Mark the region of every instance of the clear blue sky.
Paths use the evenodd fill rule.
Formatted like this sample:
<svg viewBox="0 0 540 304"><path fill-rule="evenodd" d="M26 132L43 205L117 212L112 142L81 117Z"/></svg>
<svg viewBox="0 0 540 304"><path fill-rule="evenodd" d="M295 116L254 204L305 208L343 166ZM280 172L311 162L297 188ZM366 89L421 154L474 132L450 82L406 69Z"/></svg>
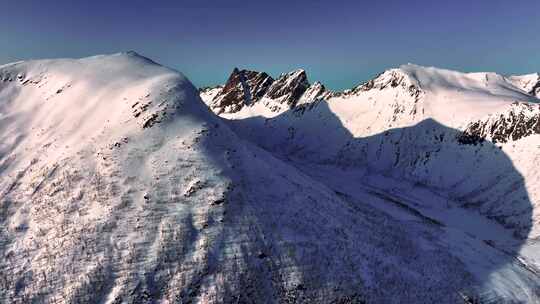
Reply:
<svg viewBox="0 0 540 304"><path fill-rule="evenodd" d="M81 1L74 0L42 1L9 1L5 0L0 10L0 64L33 58L77 57L134 50L158 62L181 71L199 86L223 83L234 66L266 71L273 75L296 68L305 68L311 81L320 80L332 89L348 88L379 73L385 69L409 62L468 71L494 71L504 74L540 71L540 0L502 1L497 0L409 1L365 1L361 0L335 1L269 1L210 1L206 0L192 1Z"/></svg>

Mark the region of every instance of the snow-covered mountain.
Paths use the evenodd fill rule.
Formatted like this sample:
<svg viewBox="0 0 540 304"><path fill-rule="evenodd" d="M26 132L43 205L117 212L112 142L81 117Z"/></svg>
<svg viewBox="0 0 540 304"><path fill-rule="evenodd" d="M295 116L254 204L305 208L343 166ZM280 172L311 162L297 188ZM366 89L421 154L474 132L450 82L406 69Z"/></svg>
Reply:
<svg viewBox="0 0 540 304"><path fill-rule="evenodd" d="M297 167L303 172L338 192L355 197L364 197L365 187L374 187L400 202L409 201L404 208L411 208L421 214L431 214L450 231L456 229L480 239L505 252L513 252L518 260L525 261L526 269L539 269L536 241L540 233L539 188L540 183L536 168L537 150L540 139L538 128L540 117L539 100L521 87L515 86L514 80L492 73L463 73L408 64L385 72L373 79L350 90L332 94L300 104L287 111L269 112L261 107L247 106L235 114L224 114L238 134ZM455 209L477 215L504 228L521 245L503 240L497 232L481 236L483 228L458 221L451 214ZM503 285L510 286L515 276L508 276L508 264L500 272L493 272L487 290L505 293ZM422 191L434 192L439 198L426 198ZM532 290L534 296L526 301L538 298ZM440 206L433 203L442 199Z"/></svg>
<svg viewBox="0 0 540 304"><path fill-rule="evenodd" d="M515 75L509 77L509 81L517 87L523 90L528 93L537 97L540 97L540 75L537 73L531 73L533 74L521 75Z"/></svg>
<svg viewBox="0 0 540 304"><path fill-rule="evenodd" d="M535 170L538 140L536 99L508 79L491 73L468 74L409 65L388 71L348 92L329 93L320 82L309 85L305 71L299 70L281 75L276 81L264 73L236 69L224 86L199 91L180 73L161 66L133 52L85 58L27 61L0 66L0 293L0 303L388 303L539 302L539 181Z"/></svg>
<svg viewBox="0 0 540 304"><path fill-rule="evenodd" d="M524 217L521 212L531 214L531 205L539 200L535 192L519 199L515 198L515 184L523 179L522 174L531 185L537 185L536 166L531 159L536 157L535 149L531 149L531 144L538 140L540 111L536 98L523 93L511 85L504 77L491 73L464 74L445 70L408 65L398 69L390 70L344 94L314 103L308 107L304 106L271 118L262 115L231 121L238 133L268 150L288 159L296 158L302 162L333 164L347 167L370 168L376 172L427 185L469 204L487 204L480 212L513 230L516 235L538 237L538 227L531 225L530 218ZM514 179L509 172L499 172L504 165L485 160L500 152L501 148L510 159L512 165L517 167ZM523 210L519 211L513 206L506 206L509 201L518 201ZM490 194L486 183L495 184L496 193ZM538 219L538 209L534 209L532 213L534 222ZM503 187L501 179L507 179L507 186ZM486 140L489 144L475 145Z"/></svg>

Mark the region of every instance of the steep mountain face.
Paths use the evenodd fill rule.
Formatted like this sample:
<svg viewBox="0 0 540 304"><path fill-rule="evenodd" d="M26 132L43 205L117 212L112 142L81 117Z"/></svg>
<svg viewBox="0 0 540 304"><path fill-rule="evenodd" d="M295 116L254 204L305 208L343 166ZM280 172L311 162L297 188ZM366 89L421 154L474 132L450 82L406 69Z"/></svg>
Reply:
<svg viewBox="0 0 540 304"><path fill-rule="evenodd" d="M209 88L201 92L201 97L205 98L210 108L218 114L225 113L233 113L237 112L245 106L254 103L264 96L268 89L274 81L268 74L246 70L239 70L235 68L224 86L225 87Z"/></svg>
<svg viewBox="0 0 540 304"><path fill-rule="evenodd" d="M509 81L517 87L532 95L540 98L540 74L536 73L532 73L534 74L520 75L510 76Z"/></svg>
<svg viewBox="0 0 540 304"><path fill-rule="evenodd" d="M267 106L274 111L278 111L284 108L286 109L293 108L309 86L305 70L299 69L288 73L283 74L274 82L272 84L265 96L272 101L267 103Z"/></svg>

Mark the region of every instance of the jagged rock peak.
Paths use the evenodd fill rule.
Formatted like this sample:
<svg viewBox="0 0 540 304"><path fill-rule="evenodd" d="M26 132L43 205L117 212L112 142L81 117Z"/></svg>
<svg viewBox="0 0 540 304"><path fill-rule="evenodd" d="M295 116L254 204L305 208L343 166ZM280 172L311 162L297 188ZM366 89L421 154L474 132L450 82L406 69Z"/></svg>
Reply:
<svg viewBox="0 0 540 304"><path fill-rule="evenodd" d="M234 68L226 83L222 89L214 90L211 100L207 102L212 109L219 114L224 112L229 113L233 113L239 111L244 105L248 105L258 100L263 96L274 81L273 78L266 73L242 69Z"/></svg>
<svg viewBox="0 0 540 304"><path fill-rule="evenodd" d="M243 86L246 91L247 96L250 100L248 101L255 101L259 99L264 95L266 91L274 81L274 80L271 76L264 72L260 72L248 70L238 70L236 67L232 74L236 72L240 79Z"/></svg>
<svg viewBox="0 0 540 304"><path fill-rule="evenodd" d="M298 69L287 73L281 74L279 78L272 84L266 93L265 97L275 100L279 103L287 105L289 108L293 108L302 96L309 86L309 84L306 72L302 69Z"/></svg>
<svg viewBox="0 0 540 304"><path fill-rule="evenodd" d="M322 83L316 82L311 85L309 84L306 71L302 69L297 69L287 73L282 73L276 81L266 73L247 70L242 70L235 68L224 86L210 87L201 88L199 91L202 99L216 114L231 114L239 111L246 106L251 106L260 101L263 106L274 112L280 112L295 108L298 105L311 103L332 97L336 95L336 93L326 89Z"/></svg>

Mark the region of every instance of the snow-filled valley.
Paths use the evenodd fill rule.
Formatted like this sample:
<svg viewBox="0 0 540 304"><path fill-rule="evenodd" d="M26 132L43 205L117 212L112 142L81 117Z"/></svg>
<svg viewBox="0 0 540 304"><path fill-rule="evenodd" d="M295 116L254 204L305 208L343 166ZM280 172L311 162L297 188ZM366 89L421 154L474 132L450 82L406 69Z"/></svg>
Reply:
<svg viewBox="0 0 540 304"><path fill-rule="evenodd" d="M388 71L346 92L331 92L318 82L310 84L303 69L282 74L277 80L262 72L235 69L224 86L198 90L180 73L132 52L84 58L26 61L0 66L0 303L540 303L540 177L537 173L540 139L540 107L536 96L540 81L532 75L506 77L492 73L463 73L408 64Z"/></svg>

